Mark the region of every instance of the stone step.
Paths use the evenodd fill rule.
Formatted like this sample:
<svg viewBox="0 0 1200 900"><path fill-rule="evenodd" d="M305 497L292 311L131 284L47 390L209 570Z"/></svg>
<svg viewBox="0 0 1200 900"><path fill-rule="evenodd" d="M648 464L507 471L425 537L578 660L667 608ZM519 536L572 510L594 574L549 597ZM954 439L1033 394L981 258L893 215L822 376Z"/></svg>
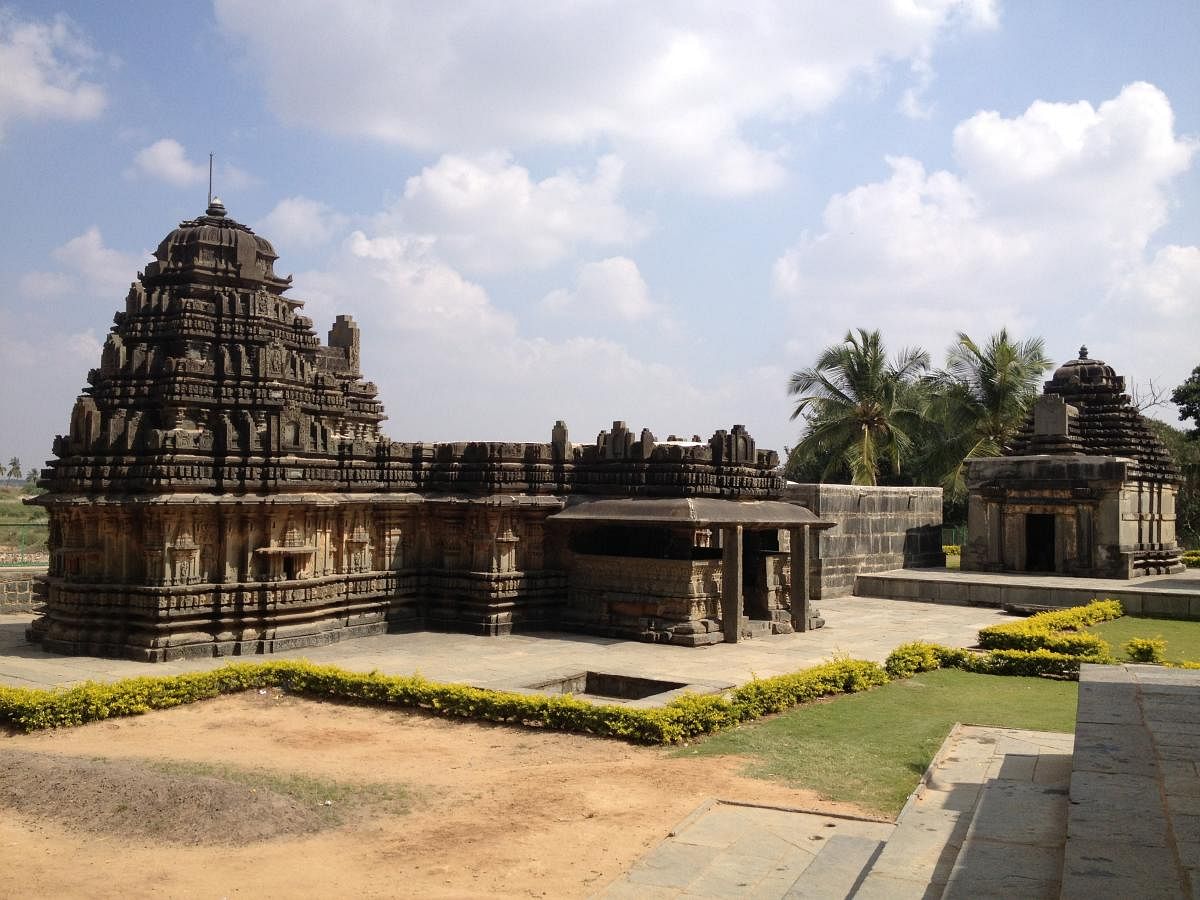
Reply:
<svg viewBox="0 0 1200 900"><path fill-rule="evenodd" d="M985 783L943 894L944 900L967 900L990 896L1053 900L1059 896L1066 829L1070 754L1057 757L1014 755L1006 756L1000 775ZM1027 773L1032 780L1021 778Z"/></svg>
<svg viewBox="0 0 1200 900"><path fill-rule="evenodd" d="M863 836L842 834L830 837L813 860L796 880L784 896L786 900L826 900L851 897L868 869L884 846L886 842Z"/></svg>
<svg viewBox="0 0 1200 900"><path fill-rule="evenodd" d="M910 898L1004 896L1056 896L1057 881L1050 882L1049 871L1056 880L1065 828L1066 785L1070 771L1071 735L956 724L898 818L895 829L851 896L892 900ZM1030 882L1040 894L1002 887L1006 852L1027 856L1031 862L1018 864L1038 873ZM1053 861L1048 861L1038 841L1051 842ZM1034 814L1027 820L1024 802ZM1002 879L989 884L989 874Z"/></svg>

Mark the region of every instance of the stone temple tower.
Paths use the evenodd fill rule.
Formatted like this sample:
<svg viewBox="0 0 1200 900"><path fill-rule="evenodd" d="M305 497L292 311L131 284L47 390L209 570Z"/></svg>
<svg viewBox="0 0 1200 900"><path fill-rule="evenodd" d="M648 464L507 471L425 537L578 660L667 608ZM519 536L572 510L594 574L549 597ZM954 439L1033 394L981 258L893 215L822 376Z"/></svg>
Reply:
<svg viewBox="0 0 1200 900"><path fill-rule="evenodd" d="M48 648L159 659L196 627L187 617L200 603L200 585L229 585L205 614L208 639L233 648L262 640L265 631L253 625L274 603L292 603L312 617L330 597L353 595L352 585L310 585L302 599L236 586L292 580L334 570L367 546L332 537L338 528L363 534L362 511L339 510L334 516L317 497L348 485L365 490L379 482L376 455L382 411L374 386L360 377L358 328L350 317L339 316L323 347L297 301L285 297L291 281L275 274L276 253L270 243L230 217L216 199L202 217L182 223L164 238L130 291L105 342L100 367L89 372L87 385L71 413L69 433L54 440L54 459L43 473L44 503L50 515L52 560L46 583L47 611L31 630Z"/></svg>
<svg viewBox="0 0 1200 900"><path fill-rule="evenodd" d="M1090 359L1084 346L1077 357L1056 370L1008 453L1002 458L971 461L968 466L968 544L962 553L963 570L1053 572L1077 576L1124 579L1183 571L1175 530L1175 501L1181 477L1170 455L1126 396L1124 379L1102 361Z"/></svg>
<svg viewBox="0 0 1200 900"><path fill-rule="evenodd" d="M203 215L170 231L133 284L106 340L99 368L92 370L41 480L50 526L51 565L41 584L45 611L29 628L29 637L51 651L156 660L271 652L421 625L493 634L557 624L600 633L698 645L741 630L736 591L715 575L721 564L701 533L732 522L760 529L818 527L813 514L792 505L766 522L758 505L783 490L776 453L759 449L743 427L717 431L709 441L657 441L648 429L636 436L620 421L590 444L572 443L561 420L546 443L472 442L438 444L393 442L379 431L384 417L375 386L361 377L359 329L349 316L337 316L324 346L276 271L273 245L235 221L215 199ZM737 583L761 600L758 616L773 628L786 623L785 552L767 538L756 543ZM677 500L668 516L635 504L624 520L554 521L567 504L591 497ZM720 499L718 522L693 523L692 497Z"/></svg>

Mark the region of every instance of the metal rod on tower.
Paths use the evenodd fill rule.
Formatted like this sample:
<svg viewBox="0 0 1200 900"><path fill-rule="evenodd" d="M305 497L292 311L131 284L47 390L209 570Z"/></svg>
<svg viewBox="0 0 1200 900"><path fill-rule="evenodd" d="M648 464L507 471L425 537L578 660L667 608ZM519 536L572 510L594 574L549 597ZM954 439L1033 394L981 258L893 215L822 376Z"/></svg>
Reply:
<svg viewBox="0 0 1200 900"><path fill-rule="evenodd" d="M208 205L211 206L213 194L212 190L213 172L213 153L210 151L209 158L208 198Z"/></svg>

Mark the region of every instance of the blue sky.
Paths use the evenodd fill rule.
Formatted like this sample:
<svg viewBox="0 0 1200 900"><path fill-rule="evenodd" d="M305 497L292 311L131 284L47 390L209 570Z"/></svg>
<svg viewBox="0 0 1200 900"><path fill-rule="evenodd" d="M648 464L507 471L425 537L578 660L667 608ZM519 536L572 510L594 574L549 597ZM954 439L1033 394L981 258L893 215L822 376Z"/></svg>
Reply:
<svg viewBox="0 0 1200 900"><path fill-rule="evenodd" d="M137 270L167 230L204 209L208 152L217 154L216 189L232 215L272 240L322 336L336 313L350 313L363 325L363 371L379 385L393 440L547 440L554 420L566 419L575 440L588 440L617 418L662 437L745 424L763 447L795 443L786 378L853 327L880 328L889 346L923 345L939 362L956 331L1042 336L1056 362L1072 358L1081 343L1141 387L1173 388L1200 362L1200 181L1196 162L1200 124L1200 8L1193 2L988 2L443 4L216 2L0 5L0 174L10 226L0 254L0 455L45 460Z"/></svg>

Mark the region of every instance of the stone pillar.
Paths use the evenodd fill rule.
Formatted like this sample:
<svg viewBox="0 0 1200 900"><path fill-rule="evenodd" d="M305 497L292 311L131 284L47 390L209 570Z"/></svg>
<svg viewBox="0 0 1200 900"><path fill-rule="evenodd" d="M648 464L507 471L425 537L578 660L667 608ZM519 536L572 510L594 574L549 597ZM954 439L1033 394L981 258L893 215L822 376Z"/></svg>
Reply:
<svg viewBox="0 0 1200 900"><path fill-rule="evenodd" d="M795 631L804 632L808 630L811 587L811 574L808 548L809 530L805 525L790 529L790 567L791 571L790 598L792 625Z"/></svg>
<svg viewBox="0 0 1200 900"><path fill-rule="evenodd" d="M743 610L743 595L742 576L743 562L742 525L723 527L722 544L722 601L721 605L723 629L725 641L731 643L738 643L740 632L740 621Z"/></svg>

